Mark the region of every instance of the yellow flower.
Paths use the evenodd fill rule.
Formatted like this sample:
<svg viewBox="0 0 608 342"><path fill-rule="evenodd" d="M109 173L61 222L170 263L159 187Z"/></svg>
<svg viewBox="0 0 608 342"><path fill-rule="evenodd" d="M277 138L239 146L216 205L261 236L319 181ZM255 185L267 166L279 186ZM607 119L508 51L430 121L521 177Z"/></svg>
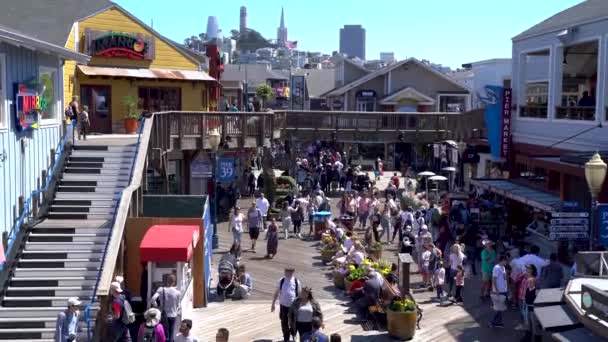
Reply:
<svg viewBox="0 0 608 342"><path fill-rule="evenodd" d="M352 264L348 266L349 271L351 271L351 272L355 270L356 269L354 265L352 265Z"/></svg>

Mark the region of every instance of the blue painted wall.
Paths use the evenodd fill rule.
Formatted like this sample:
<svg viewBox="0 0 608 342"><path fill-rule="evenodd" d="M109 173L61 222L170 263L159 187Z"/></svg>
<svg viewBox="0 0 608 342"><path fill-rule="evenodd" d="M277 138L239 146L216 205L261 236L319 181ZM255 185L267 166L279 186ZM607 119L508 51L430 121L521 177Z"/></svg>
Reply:
<svg viewBox="0 0 608 342"><path fill-rule="evenodd" d="M50 162L50 149L57 148L61 135L61 119L63 115L63 95L62 61L57 57L0 42L0 55L4 55L6 62L5 73L3 77L2 90L5 99L4 108L9 109L7 126L0 128L0 232L10 231L18 217L18 198L22 195L27 199L32 192L38 188L42 170L48 169ZM52 122L46 122L38 129L24 135L15 131L14 112L14 84L37 78L40 65L57 69L56 81L54 86L58 118Z"/></svg>

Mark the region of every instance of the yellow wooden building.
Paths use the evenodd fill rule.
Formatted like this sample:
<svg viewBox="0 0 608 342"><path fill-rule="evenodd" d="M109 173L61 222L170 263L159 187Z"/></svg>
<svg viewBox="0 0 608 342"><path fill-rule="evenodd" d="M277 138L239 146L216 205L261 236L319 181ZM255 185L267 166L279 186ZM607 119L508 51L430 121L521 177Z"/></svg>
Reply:
<svg viewBox="0 0 608 342"><path fill-rule="evenodd" d="M128 102L137 102L138 112L176 110L195 111L208 110L209 103L218 99L210 99L210 88L218 83L206 73L206 57L164 37L121 7L111 2L106 2L105 6L73 23L65 44L67 48L92 56L88 65L78 65L73 62L66 62L64 68L64 88L65 104L69 103L73 96L78 96L81 105L88 105L92 132L103 133L119 133L124 131L123 124Z"/></svg>

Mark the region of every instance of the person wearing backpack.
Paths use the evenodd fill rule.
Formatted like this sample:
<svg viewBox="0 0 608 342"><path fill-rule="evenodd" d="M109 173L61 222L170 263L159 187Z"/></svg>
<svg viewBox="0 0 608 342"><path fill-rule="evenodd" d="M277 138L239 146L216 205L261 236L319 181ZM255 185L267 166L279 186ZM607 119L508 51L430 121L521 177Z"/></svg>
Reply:
<svg viewBox="0 0 608 342"><path fill-rule="evenodd" d="M181 292L176 287L177 282L174 274L167 275L166 286L158 288L155 294L150 299L149 304L154 307L157 306L157 299L159 302L159 306L162 311L163 325L164 329L167 333L167 342L173 342L175 334L174 332L178 315L180 311L180 302Z"/></svg>
<svg viewBox="0 0 608 342"><path fill-rule="evenodd" d="M163 326L160 324L161 316L162 315L161 311L155 308L149 308L144 314L145 322L141 324L139 329L137 342L166 342L167 340Z"/></svg>
<svg viewBox="0 0 608 342"><path fill-rule="evenodd" d="M115 342L131 342L131 335L127 326L135 321L135 316L129 303L123 295L123 291L119 282L112 282L110 287L112 298L112 312L111 316L112 318L110 328L110 341Z"/></svg>
<svg viewBox="0 0 608 342"><path fill-rule="evenodd" d="M292 266L285 269L284 277L281 278L278 285L273 298L271 308L271 312L275 312L277 299L279 299L280 309L279 316L281 321L281 325L284 341L289 342L291 337L291 331L289 325L289 311L292 304L299 295L301 287L299 280L294 276L295 270Z"/></svg>
<svg viewBox="0 0 608 342"><path fill-rule="evenodd" d="M76 341L78 329L79 310L78 310L81 303L76 297L70 297L67 302L67 309L59 313L57 319L55 337L54 342L67 342Z"/></svg>

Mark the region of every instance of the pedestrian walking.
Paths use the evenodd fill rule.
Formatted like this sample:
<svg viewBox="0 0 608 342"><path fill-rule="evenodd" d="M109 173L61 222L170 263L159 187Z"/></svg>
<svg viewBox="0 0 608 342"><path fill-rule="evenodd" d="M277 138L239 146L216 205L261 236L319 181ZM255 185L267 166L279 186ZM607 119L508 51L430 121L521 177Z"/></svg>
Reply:
<svg viewBox="0 0 608 342"><path fill-rule="evenodd" d="M357 212L358 218L360 225L360 229L364 230L367 224L367 220L370 214L370 206L371 200L369 199L364 191L361 191L357 200Z"/></svg>
<svg viewBox="0 0 608 342"><path fill-rule="evenodd" d="M284 342L290 342L291 333L289 325L289 311L295 299L299 296L301 287L299 281L295 276L295 270L292 266L285 269L284 276L279 281L277 288L273 297L271 308L271 312L275 312L277 298L279 301L280 309L279 314Z"/></svg>
<svg viewBox="0 0 608 342"><path fill-rule="evenodd" d="M293 211L291 211L292 220L294 232L294 235L299 238L301 238L301 227L304 217L304 209L299 200L295 200L294 203Z"/></svg>
<svg viewBox="0 0 608 342"><path fill-rule="evenodd" d="M86 136L89 129L90 125L88 110L89 110L88 106L84 105L82 110L78 115L79 140L86 140Z"/></svg>
<svg viewBox="0 0 608 342"><path fill-rule="evenodd" d="M285 240L289 239L289 231L291 230L292 224L292 216L291 214L293 210L289 205L288 201L284 201L281 209L280 214L281 221L285 236Z"/></svg>
<svg viewBox="0 0 608 342"><path fill-rule="evenodd" d="M263 219L264 224L267 220L268 211L270 206L269 202L265 197L264 193L262 192L256 200L255 202L256 208L261 212ZM264 229L266 230L265 223L264 225Z"/></svg>
<svg viewBox="0 0 608 342"><path fill-rule="evenodd" d="M251 169L250 168L250 173L249 173L247 185L248 185L248 195L249 197L253 197L255 193L256 185L256 179L255 175Z"/></svg>
<svg viewBox="0 0 608 342"><path fill-rule="evenodd" d="M237 205L234 209L233 214L231 220L230 229L232 233L233 239L233 245L237 243L240 247L241 241L241 237L243 230L243 226L244 216L241 212L240 214L240 209Z"/></svg>
<svg viewBox="0 0 608 342"><path fill-rule="evenodd" d="M168 339L163 326L160 322L162 317L161 311L155 308L149 308L144 314L145 322L141 324L138 334L138 342L157 342L174 341L170 333Z"/></svg>
<svg viewBox="0 0 608 342"><path fill-rule="evenodd" d="M109 332L109 341L116 342L131 342L131 335L127 326L135 321L135 316L131 308L130 304L123 295L123 291L119 282L112 282L110 288L112 298L111 311L111 320Z"/></svg>
<svg viewBox="0 0 608 342"><path fill-rule="evenodd" d="M260 228L263 224L263 216L260 210L256 207L256 203L252 202L250 207L247 213L247 219L249 231L249 234L251 242L251 249L252 253L256 253L256 248L255 250L257 239L259 238Z"/></svg>
<svg viewBox="0 0 608 342"><path fill-rule="evenodd" d="M464 287L465 277L465 270L463 266L458 266L457 269L456 276L455 274L454 279L456 287L456 292L454 298L455 302L457 303L461 303L463 302L462 293Z"/></svg>
<svg viewBox="0 0 608 342"><path fill-rule="evenodd" d="M533 309L534 302L536 298L537 288L537 271L536 266L532 264L528 264L526 267L526 275L523 281L521 282L519 292L519 298L521 298L520 307L522 321L525 327L529 327L530 322L529 319L529 314Z"/></svg>
<svg viewBox="0 0 608 342"><path fill-rule="evenodd" d="M199 340L193 336L191 334L192 324L192 320L188 319L183 319L181 322L179 330L180 331L175 338L175 342L199 342Z"/></svg>
<svg viewBox="0 0 608 342"><path fill-rule="evenodd" d="M386 233L387 239L387 244L390 243L391 233L391 214L390 203L386 202L385 202L384 206L381 212L381 221L380 223L382 228L382 232L380 234L380 240Z"/></svg>
<svg viewBox="0 0 608 342"><path fill-rule="evenodd" d="M435 287L437 295L437 300L441 303L442 303L444 295L444 293L443 288L445 283L446 271L442 260L439 260L438 265L435 271L434 270L433 282L433 286Z"/></svg>
<svg viewBox="0 0 608 342"><path fill-rule="evenodd" d="M326 334L324 334L321 330L323 327L323 323L322 318L318 317L313 317L312 324L312 330L309 336L308 341L311 342L326 342L330 341Z"/></svg>
<svg viewBox="0 0 608 342"><path fill-rule="evenodd" d="M448 281L448 285L447 294L449 298L451 296L455 286L455 277L459 267L463 267L464 265L465 256L461 249L461 246L456 243L451 247L451 251L449 257L449 272L447 276Z"/></svg>
<svg viewBox="0 0 608 342"><path fill-rule="evenodd" d="M278 248L278 242L279 238L278 233L278 229L275 218L271 218L271 221L268 227L268 231L266 236L267 242L267 253L265 257L272 259L276 255Z"/></svg>
<svg viewBox="0 0 608 342"><path fill-rule="evenodd" d="M177 317L180 311L180 303L181 293L177 288L177 283L175 275L171 274L167 276L167 277L165 286L158 288L155 294L150 298L149 305L153 307L159 307L164 318L163 323L164 332L166 332L168 342L174 342L175 330Z"/></svg>
<svg viewBox="0 0 608 342"><path fill-rule="evenodd" d="M550 256L550 262L547 266L543 267L541 272L540 279L540 288L556 288L561 286L564 274L562 266L557 261L557 256L554 252Z"/></svg>
<svg viewBox="0 0 608 342"><path fill-rule="evenodd" d="M507 310L506 302L508 291L507 275L505 267L507 263L507 257L503 255L499 258L499 263L494 266L492 272L492 292L491 296L493 305L494 315L489 325L491 328L505 328L502 319L502 313Z"/></svg>
<svg viewBox="0 0 608 342"><path fill-rule="evenodd" d="M481 267L482 275L481 298L484 299L488 297L490 293L492 282L492 275L494 264L496 260L496 252L493 247L494 243L489 240L485 240L481 243L484 247L481 253Z"/></svg>
<svg viewBox="0 0 608 342"><path fill-rule="evenodd" d="M307 287L304 287L297 298L294 301L289 310L289 326L291 335L295 338L297 334L300 341L306 341L313 330L312 323L314 318L318 318L322 321L323 317L319 303L314 299L311 288Z"/></svg>
<svg viewBox="0 0 608 342"><path fill-rule="evenodd" d="M79 308L82 303L75 297L70 297L67 302L67 309L59 313L57 317L55 335L54 342L67 342L76 341L78 333Z"/></svg>

